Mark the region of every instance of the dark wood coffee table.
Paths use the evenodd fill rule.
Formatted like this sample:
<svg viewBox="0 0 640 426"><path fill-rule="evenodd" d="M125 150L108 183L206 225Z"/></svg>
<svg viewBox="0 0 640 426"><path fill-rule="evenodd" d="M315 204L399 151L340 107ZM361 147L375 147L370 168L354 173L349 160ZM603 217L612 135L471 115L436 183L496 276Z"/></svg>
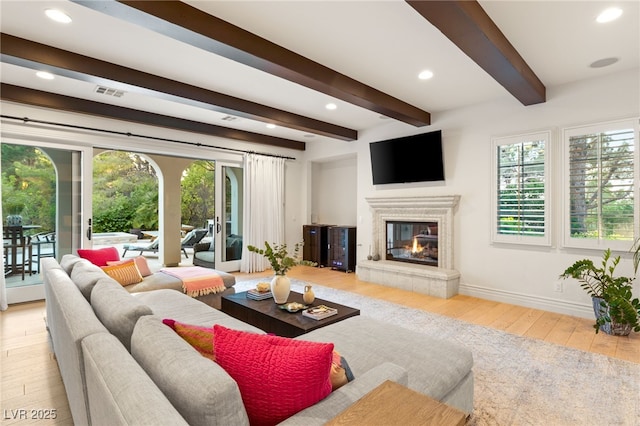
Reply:
<svg viewBox="0 0 640 426"><path fill-rule="evenodd" d="M261 329L266 332L285 337L296 337L314 330L360 314L360 310L325 300L316 298L312 305L315 306L323 304L337 309L339 313L325 319L317 320L303 316L301 311L293 313L280 309L272 298L260 301L253 300L246 297L246 292L241 292L236 294L223 296L221 300L221 310L231 316ZM287 303L296 302L303 303L302 294L291 291Z"/></svg>

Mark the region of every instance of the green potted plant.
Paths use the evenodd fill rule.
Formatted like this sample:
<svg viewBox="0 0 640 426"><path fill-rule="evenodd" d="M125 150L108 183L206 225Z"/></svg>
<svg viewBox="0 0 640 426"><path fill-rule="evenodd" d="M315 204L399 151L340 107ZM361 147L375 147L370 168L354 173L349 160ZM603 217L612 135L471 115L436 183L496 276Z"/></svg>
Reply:
<svg viewBox="0 0 640 426"><path fill-rule="evenodd" d="M300 265L315 266L316 263L300 259L299 253L303 243L296 243L293 250L292 254L289 254L287 244L270 244L265 241L265 248L260 248L248 244L247 249L251 252L261 255L267 258L274 272L274 277L271 282L271 289L275 303L286 303L290 292L290 281L286 274L293 266Z"/></svg>
<svg viewBox="0 0 640 426"><path fill-rule="evenodd" d="M6 208L8 214L6 220L6 226L22 226L23 223L23 219L21 215L24 210L25 206L23 203L17 202L10 202L12 203L7 203Z"/></svg>
<svg viewBox="0 0 640 426"><path fill-rule="evenodd" d="M600 330L612 335L627 335L632 331L640 332L640 300L632 295L633 285L640 261L640 239L635 242L633 249L633 269L634 273L632 277L615 276L615 271L620 261L620 256L612 258L610 249L605 250L601 264L597 265L589 259L578 260L564 271L560 278L573 278L578 280L581 286L592 298L596 322L594 326L596 333Z"/></svg>

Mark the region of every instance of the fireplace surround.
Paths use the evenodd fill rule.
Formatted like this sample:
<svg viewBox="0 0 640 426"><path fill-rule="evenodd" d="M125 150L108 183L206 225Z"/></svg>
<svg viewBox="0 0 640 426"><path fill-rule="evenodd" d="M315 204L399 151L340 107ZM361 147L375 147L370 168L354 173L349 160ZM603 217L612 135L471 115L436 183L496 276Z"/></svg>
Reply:
<svg viewBox="0 0 640 426"><path fill-rule="evenodd" d="M372 211L372 242L370 251L373 257L382 260L359 260L357 266L358 277L362 280L439 297L448 298L457 294L460 274L453 267L453 216L460 198L459 194L440 196L395 197L372 197L366 199ZM389 256L389 245L398 246L402 244L389 239L388 228L394 224L401 226L395 232L401 241L403 235L416 234L418 241L424 243L424 247L429 246L425 253L430 261L408 261L404 248L395 247L391 254L402 254L400 261L393 255Z"/></svg>

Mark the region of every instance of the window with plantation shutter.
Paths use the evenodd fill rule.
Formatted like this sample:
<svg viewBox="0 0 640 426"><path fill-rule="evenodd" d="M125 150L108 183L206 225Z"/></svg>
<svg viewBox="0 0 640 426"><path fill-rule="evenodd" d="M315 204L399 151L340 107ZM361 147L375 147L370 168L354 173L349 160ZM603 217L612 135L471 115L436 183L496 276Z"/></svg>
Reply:
<svg viewBox="0 0 640 426"><path fill-rule="evenodd" d="M565 246L587 248L627 250L638 235L638 159L637 120L628 120L568 129L564 131L565 171L564 185L565 189L564 216L565 224Z"/></svg>
<svg viewBox="0 0 640 426"><path fill-rule="evenodd" d="M493 139L494 153L493 208L494 206L492 241L497 242L540 245L550 245L549 231L548 158L550 139L550 132L537 133Z"/></svg>

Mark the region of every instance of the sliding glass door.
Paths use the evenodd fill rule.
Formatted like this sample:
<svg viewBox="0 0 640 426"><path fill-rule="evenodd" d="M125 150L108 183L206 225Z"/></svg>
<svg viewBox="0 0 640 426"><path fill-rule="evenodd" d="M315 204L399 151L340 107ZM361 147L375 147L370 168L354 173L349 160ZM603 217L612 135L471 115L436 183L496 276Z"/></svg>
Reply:
<svg viewBox="0 0 640 426"><path fill-rule="evenodd" d="M91 215L91 149L87 148L3 138L1 145L2 177L2 203L4 218L3 253L5 281L8 303L16 303L45 298L40 272L40 260L45 257L54 257L59 260L63 255L76 252L77 248L89 245L88 231ZM9 212L13 218L8 219ZM9 234L10 229L15 235Z"/></svg>
<svg viewBox="0 0 640 426"><path fill-rule="evenodd" d="M237 165L225 164L218 160L216 167L215 224L215 259L216 269L227 271L238 271L240 267L240 260L242 255L243 239L243 169Z"/></svg>

